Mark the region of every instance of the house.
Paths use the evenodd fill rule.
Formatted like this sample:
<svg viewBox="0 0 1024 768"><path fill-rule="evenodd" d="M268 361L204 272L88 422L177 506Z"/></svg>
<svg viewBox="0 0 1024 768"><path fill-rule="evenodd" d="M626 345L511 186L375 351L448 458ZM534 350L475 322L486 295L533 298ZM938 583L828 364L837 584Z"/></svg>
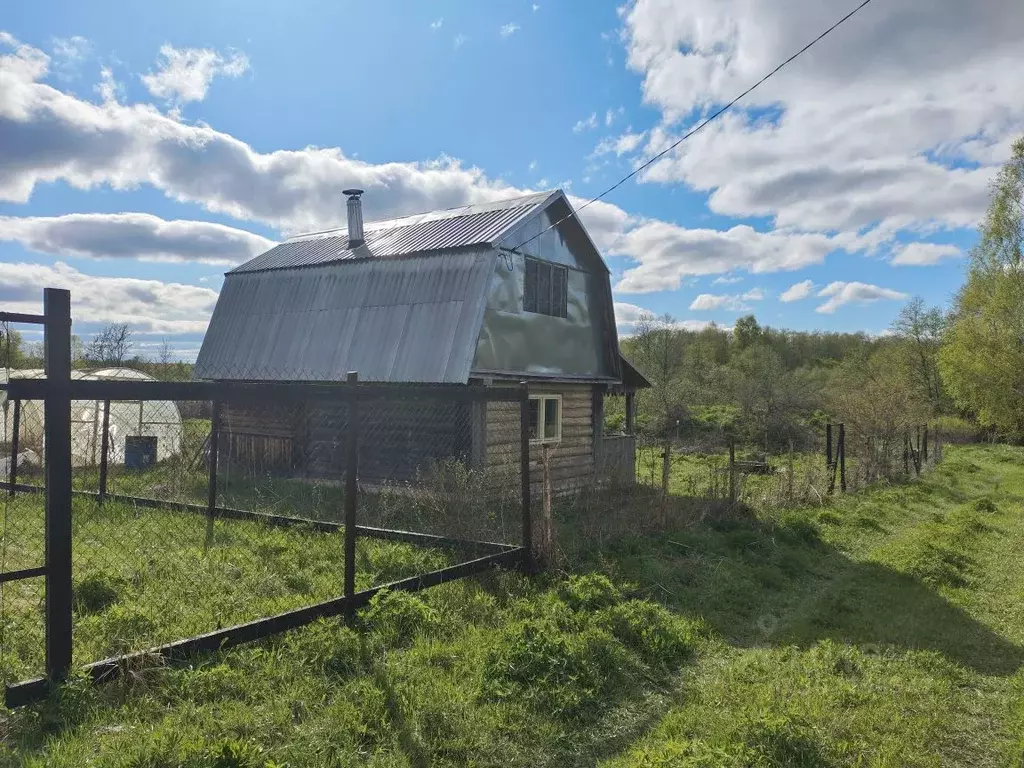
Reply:
<svg viewBox="0 0 1024 768"><path fill-rule="evenodd" d="M363 224L361 190L347 190L348 228L296 236L227 273L195 367L195 377L210 380L281 381L343 381L350 370L358 372L359 380L412 385L443 384L501 387L528 380L531 394L531 459L547 454L555 490L567 490L615 474L633 481L633 437L603 435L603 405L606 394L625 395L631 404L634 390L650 384L620 356L608 268L562 190ZM380 450L361 444L360 475L396 479L412 475L426 460L456 457L487 468L519 458L519 411L516 403L489 402L452 412L427 413L407 403L368 415L363 429L380 436ZM320 401L272 409L229 406L222 420L235 455L245 461L312 476L338 476L344 419L330 404Z"/></svg>

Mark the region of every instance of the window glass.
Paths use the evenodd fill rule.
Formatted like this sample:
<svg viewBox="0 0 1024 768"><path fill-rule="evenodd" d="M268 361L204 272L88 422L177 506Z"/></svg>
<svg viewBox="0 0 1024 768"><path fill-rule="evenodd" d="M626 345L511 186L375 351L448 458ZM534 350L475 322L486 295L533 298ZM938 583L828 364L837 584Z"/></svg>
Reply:
<svg viewBox="0 0 1024 768"><path fill-rule="evenodd" d="M540 401L536 399L529 399L529 418L530 428L529 437L532 441L538 439L540 432Z"/></svg>
<svg viewBox="0 0 1024 768"><path fill-rule="evenodd" d="M537 283L537 304L536 311L541 314L552 315L551 304L551 265L539 262L537 272L538 276Z"/></svg>
<svg viewBox="0 0 1024 768"><path fill-rule="evenodd" d="M525 261L524 286L524 311L531 312L537 312L537 284L538 262L535 260L527 258Z"/></svg>
<svg viewBox="0 0 1024 768"><path fill-rule="evenodd" d="M567 317L567 292L568 272L566 267L526 257L525 262L523 310L563 318Z"/></svg>
<svg viewBox="0 0 1024 768"><path fill-rule="evenodd" d="M559 437L560 403L557 398L549 398L544 401L544 410L545 414L544 421L544 439L556 439Z"/></svg>

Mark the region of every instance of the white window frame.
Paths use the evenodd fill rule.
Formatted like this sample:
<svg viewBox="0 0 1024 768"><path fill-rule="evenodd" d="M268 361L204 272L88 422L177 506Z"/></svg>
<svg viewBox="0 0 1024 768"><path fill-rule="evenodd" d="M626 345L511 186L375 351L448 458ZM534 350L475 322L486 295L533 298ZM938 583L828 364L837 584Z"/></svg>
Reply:
<svg viewBox="0 0 1024 768"><path fill-rule="evenodd" d="M562 394L540 394L530 395L529 400L538 402L538 421L537 438L531 438L530 443L535 445L560 443L562 438ZM557 409L556 432L555 437L544 437L546 424L546 403L549 399L558 402Z"/></svg>

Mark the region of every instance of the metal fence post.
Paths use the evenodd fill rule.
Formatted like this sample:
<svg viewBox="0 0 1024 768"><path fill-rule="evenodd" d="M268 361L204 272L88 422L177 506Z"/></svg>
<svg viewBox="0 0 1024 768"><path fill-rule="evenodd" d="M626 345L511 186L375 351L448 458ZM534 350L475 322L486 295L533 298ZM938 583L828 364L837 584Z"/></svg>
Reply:
<svg viewBox="0 0 1024 768"><path fill-rule="evenodd" d="M729 498L731 503L735 503L737 498L736 493L736 478L735 455L735 440L730 437L729 448L729 464L728 468L729 478Z"/></svg>
<svg viewBox="0 0 1024 768"><path fill-rule="evenodd" d="M847 489L845 459L845 426L842 422L838 428L838 454L840 474L840 490L845 493Z"/></svg>
<svg viewBox="0 0 1024 768"><path fill-rule="evenodd" d="M104 400L103 413L101 444L101 450L99 474L99 501L103 502L107 494L108 466L110 400Z"/></svg>
<svg viewBox="0 0 1024 768"><path fill-rule="evenodd" d="M67 290L46 288L44 292L44 362L46 377L46 393L44 403L45 477L45 553L46 575L45 617L46 675L51 682L64 680L68 676L72 662L72 514L71 412L70 294Z"/></svg>
<svg viewBox="0 0 1024 768"><path fill-rule="evenodd" d="M521 493L522 517L522 546L525 551L525 566L531 569L533 560L530 467L530 434L529 385L527 381L521 381L520 386L520 454Z"/></svg>
<svg viewBox="0 0 1024 768"><path fill-rule="evenodd" d="M344 509L344 597L351 599L355 593L356 521L358 485L358 454L360 418L356 387L358 383L358 372L348 372L347 382L352 389L348 392L346 446L345 459L346 463ZM351 616L353 611L346 609L346 615Z"/></svg>
<svg viewBox="0 0 1024 768"><path fill-rule="evenodd" d="M9 496L14 497L16 492L14 487L17 482L17 472L19 448L20 422L20 409L21 403L20 399L13 400L13 412L12 416L13 424L13 430L11 444L11 462L9 470L9 479L10 487L8 492Z"/></svg>
<svg viewBox="0 0 1024 768"><path fill-rule="evenodd" d="M828 423L826 426L826 468L831 469L833 460L832 453L832 440L833 442L832 424Z"/></svg>
<svg viewBox="0 0 1024 768"><path fill-rule="evenodd" d="M212 404L209 469L207 515L207 524L204 548L208 549L213 544L214 528L217 506L219 455L219 435L221 431L221 404L220 400L214 400Z"/></svg>

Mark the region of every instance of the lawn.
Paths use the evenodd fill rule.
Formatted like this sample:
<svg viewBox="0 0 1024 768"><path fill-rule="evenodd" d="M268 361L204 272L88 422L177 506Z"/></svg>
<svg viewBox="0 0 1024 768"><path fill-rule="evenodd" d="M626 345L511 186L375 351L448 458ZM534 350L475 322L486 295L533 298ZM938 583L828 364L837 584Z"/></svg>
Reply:
<svg viewBox="0 0 1024 768"><path fill-rule="evenodd" d="M944 464L912 484L876 488L834 499L826 506L672 516L670 532L603 539L603 547L577 550L567 570L532 578L501 571L411 595L385 595L362 613L354 627L330 620L265 641L172 666L152 662L115 684L97 688L75 681L54 701L5 714L2 765L155 767L500 765L505 766L1021 766L1024 747L1024 450L1000 446L948 447ZM122 580L115 601L93 612L98 624L112 613L161 611L156 597L127 591L146 567L141 559ZM242 612L258 601L255 575L221 607ZM247 574L259 573L266 556L243 558L244 545L226 548ZM300 539L287 557L298 557L311 543Z"/></svg>

